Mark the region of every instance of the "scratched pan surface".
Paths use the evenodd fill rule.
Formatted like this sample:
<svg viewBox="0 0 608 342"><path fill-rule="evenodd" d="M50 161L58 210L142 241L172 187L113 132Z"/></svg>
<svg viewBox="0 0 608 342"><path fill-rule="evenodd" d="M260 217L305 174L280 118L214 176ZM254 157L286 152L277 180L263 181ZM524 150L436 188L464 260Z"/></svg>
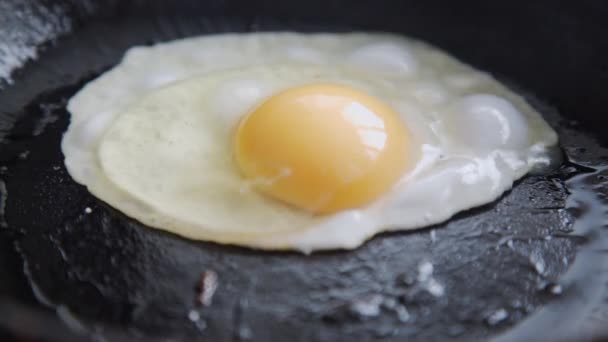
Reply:
<svg viewBox="0 0 608 342"><path fill-rule="evenodd" d="M0 4L0 61L6 66L11 55L28 53L27 47L42 44L38 58L0 81L0 227L0 326L5 336L31 336L45 340L77 340L95 337L110 340L279 340L310 341L483 339L518 340L535 338L576 340L607 337L605 296L606 278L606 170L607 158L603 84L608 78L604 18L608 13L602 2L584 1L558 6L552 1L467 2L433 1L216 1L134 1L127 4L119 1L6 1ZM341 31L353 29L392 31L428 40L470 63L518 85L558 131L566 158L561 168L525 177L508 193L495 202L461 214L441 225L414 232L379 235L355 251L324 252L307 256L294 253L269 253L188 240L142 226L88 194L86 189L72 181L64 167L59 143L69 121L64 104L83 84L118 62L127 47L195 35L221 32L266 30Z"/></svg>

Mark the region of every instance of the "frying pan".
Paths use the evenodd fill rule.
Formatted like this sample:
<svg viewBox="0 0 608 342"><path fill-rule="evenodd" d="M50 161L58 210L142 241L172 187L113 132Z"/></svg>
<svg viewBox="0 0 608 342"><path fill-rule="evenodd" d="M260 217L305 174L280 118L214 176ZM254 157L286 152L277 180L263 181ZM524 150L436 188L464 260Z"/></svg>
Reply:
<svg viewBox="0 0 608 342"><path fill-rule="evenodd" d="M443 340L598 340L608 337L606 297L606 217L608 142L606 137L605 86L608 76L606 28L608 5L598 1L372 1L309 0L305 1L91 1L34 1L5 0L0 3L0 263L0 326L5 337L63 341L95 339L117 341L139 339L150 341L210 340L292 341ZM560 135L565 160L561 167L525 177L496 202L459 214L447 222L415 232L382 234L355 250L309 254L265 252L188 240L145 227L96 199L67 175L58 143L70 120L64 104L82 85L118 62L127 47L201 34L260 30L331 31L391 31L429 41L479 69L487 70L528 98Z"/></svg>

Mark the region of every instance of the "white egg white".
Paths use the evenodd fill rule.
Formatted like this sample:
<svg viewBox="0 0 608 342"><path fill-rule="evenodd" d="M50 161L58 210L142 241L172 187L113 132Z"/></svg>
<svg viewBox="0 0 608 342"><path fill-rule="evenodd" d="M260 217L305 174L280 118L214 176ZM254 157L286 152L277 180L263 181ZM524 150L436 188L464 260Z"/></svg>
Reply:
<svg viewBox="0 0 608 342"><path fill-rule="evenodd" d="M394 35L357 33L339 34L256 33L218 35L190 38L151 46L131 48L121 63L88 84L69 101L71 123L62 141L65 163L71 176L99 198L144 224L190 238L264 249L291 249L306 252L325 249L354 248L378 232L420 228L446 220L458 212L493 201L512 186L513 182L539 164L549 162L549 149L557 143L557 136L536 111L521 98L492 78L423 43ZM232 136L235 126L242 116L273 94L293 86L313 83L333 83L347 85L377 97L395 109L412 136L411 156L416 161L391 190L367 206L322 216L311 215L259 194L241 177L232 157Z"/></svg>

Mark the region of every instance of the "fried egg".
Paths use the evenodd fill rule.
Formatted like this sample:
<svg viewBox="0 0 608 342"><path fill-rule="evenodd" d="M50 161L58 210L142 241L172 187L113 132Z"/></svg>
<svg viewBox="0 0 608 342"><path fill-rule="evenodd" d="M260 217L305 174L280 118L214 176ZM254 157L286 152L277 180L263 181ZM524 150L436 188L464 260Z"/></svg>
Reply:
<svg viewBox="0 0 608 342"><path fill-rule="evenodd" d="M304 252L328 249L353 249L381 231L416 229L445 221L456 213L495 200L534 167L551 163L550 152L557 142L556 133L526 101L484 72L478 71L435 48L418 41L389 34L348 33L336 34L253 33L203 36L130 49L118 65L86 85L67 104L72 119L61 145L69 175L100 199L142 223L192 239L264 249L298 250Z"/></svg>

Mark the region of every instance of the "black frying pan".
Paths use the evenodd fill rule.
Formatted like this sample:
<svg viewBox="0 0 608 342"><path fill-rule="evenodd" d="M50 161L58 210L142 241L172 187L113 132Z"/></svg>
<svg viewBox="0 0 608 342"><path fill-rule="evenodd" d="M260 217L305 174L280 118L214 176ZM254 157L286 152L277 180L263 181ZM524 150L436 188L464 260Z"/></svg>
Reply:
<svg viewBox="0 0 608 342"><path fill-rule="evenodd" d="M606 271L606 209L603 203L608 193L605 85L608 80L606 25L608 6L600 1L405 1L160 1L5 1L0 2L0 66L8 64L7 52L38 45L39 57L12 73L12 81L0 80L0 189L2 193L0 224L0 325L5 336L64 341L97 338L109 340L250 340L259 341L474 340L494 338L501 340L601 339L608 336L605 299ZM417 232L382 234L355 251L324 252L306 256L294 253L271 253L193 241L146 228L94 198L67 175L58 143L69 121L64 103L85 83L118 62L127 47L205 33L266 30L341 31L354 29L392 31L430 41L476 67L492 72L527 97L559 132L566 162L559 169L525 177L495 203L460 214L445 223ZM433 294L418 278L423 264L433 264L433 278L444 288L444 295ZM200 296L209 294L209 281L216 274L218 286L210 304L202 305Z"/></svg>

